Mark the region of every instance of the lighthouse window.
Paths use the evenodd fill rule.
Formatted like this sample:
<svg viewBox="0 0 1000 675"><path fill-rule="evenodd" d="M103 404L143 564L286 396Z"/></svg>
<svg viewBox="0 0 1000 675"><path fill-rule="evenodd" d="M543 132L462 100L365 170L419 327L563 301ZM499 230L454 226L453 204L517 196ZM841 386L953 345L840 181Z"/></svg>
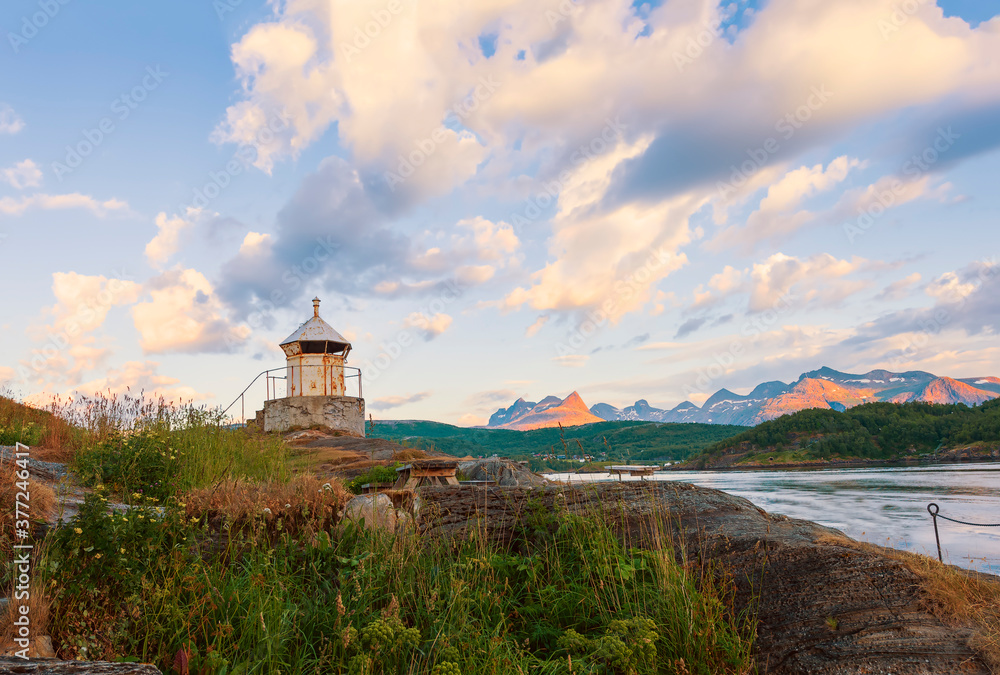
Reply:
<svg viewBox="0 0 1000 675"><path fill-rule="evenodd" d="M327 341L304 341L301 343L302 347L302 352L305 354L321 354L326 353Z"/></svg>

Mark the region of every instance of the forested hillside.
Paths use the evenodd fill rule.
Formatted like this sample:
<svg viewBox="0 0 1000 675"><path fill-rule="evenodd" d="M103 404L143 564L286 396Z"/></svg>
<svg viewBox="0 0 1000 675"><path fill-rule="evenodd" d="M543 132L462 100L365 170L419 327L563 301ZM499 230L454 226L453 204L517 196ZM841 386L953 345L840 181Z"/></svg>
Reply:
<svg viewBox="0 0 1000 675"><path fill-rule="evenodd" d="M612 461L663 460L678 460L686 458L719 441L739 433L744 427L703 424L660 424L645 422L605 422L574 427L517 431L502 429L467 428L426 421L376 421L368 436L391 440L424 450L435 450L457 456L501 456L532 461L532 468L569 468L558 464L559 460L542 460L538 455L591 456L605 456Z"/></svg>
<svg viewBox="0 0 1000 675"><path fill-rule="evenodd" d="M839 412L827 409L807 409L766 422L716 444L691 461L696 465L713 466L727 456L727 463L761 461L759 455L765 453L782 462L839 459L891 459L918 456L961 445L992 444L1000 443L1000 398L972 407L961 404L903 403L871 403Z"/></svg>

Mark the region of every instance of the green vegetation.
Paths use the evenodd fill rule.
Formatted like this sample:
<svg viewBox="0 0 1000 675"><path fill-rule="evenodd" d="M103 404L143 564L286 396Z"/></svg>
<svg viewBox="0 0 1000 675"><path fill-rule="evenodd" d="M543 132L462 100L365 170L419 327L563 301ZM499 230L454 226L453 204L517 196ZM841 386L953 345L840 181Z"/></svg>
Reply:
<svg viewBox="0 0 1000 675"><path fill-rule="evenodd" d="M582 426L521 431L498 429L466 428L433 422L418 421L376 422L369 436L401 442L422 450L434 450L456 456L499 456L530 461L532 470L580 468L579 462L561 462L557 460L542 460L532 456L538 454L564 455L570 457L575 455L606 456L609 461L674 461L684 459L713 444L742 432L744 427L723 425L634 422L625 421L596 423Z"/></svg>
<svg viewBox="0 0 1000 675"><path fill-rule="evenodd" d="M364 484L395 483L397 476L396 469L403 465L397 462L389 466L383 466L379 465L373 466L366 472L347 482L345 486L352 494L361 494Z"/></svg>
<svg viewBox="0 0 1000 675"><path fill-rule="evenodd" d="M127 513L109 513L101 496L92 496L74 521L54 532L43 561L44 583L52 599L50 631L62 656L107 659L136 658L158 664L166 672L183 661L193 673L360 673L505 674L514 672L635 674L644 673L735 674L751 671L753 623L732 615L725 602L727 592L710 570L676 564L673 551L628 549L604 519L536 509L509 547L493 543L476 531L464 540L423 539L411 531L394 534L351 524L312 530L315 520L281 525L262 513L238 522L189 515L171 498L161 515L143 501Z"/></svg>
<svg viewBox="0 0 1000 675"><path fill-rule="evenodd" d="M158 504L174 495L229 479L249 479L259 481L287 481L291 476L290 453L279 437L271 435L254 434L244 429L233 430L220 427L221 417L212 411L189 405L174 408L163 402L145 403L139 399L125 397L121 399L98 398L86 401L87 410L85 418L95 421L82 448L75 454L73 465L82 482L89 487L108 486L119 496L134 493L155 498Z"/></svg>
<svg viewBox="0 0 1000 675"><path fill-rule="evenodd" d="M725 454L740 453L744 462L766 461L773 456L775 462L808 461L834 459L896 459L931 453L937 450L967 444L1000 442L1000 398L975 407L925 403L870 403L839 412L827 409L807 409L766 422L718 443L693 460L698 465L707 466Z"/></svg>
<svg viewBox="0 0 1000 675"><path fill-rule="evenodd" d="M726 577L706 563L678 564L673 547L633 549L623 540L628 530L614 511L580 514L533 504L511 540L496 543L476 521L466 537L421 536L409 528L394 532L340 520L350 494L339 482L292 474L284 445L270 437L222 427L204 410L127 400L91 402L74 434L81 444L71 462L92 489L75 517L47 531L35 562L33 629L50 635L60 658L151 661L165 673L298 673L460 675L523 673L616 675L745 673L752 671L753 619L733 614ZM669 534L652 532L646 541L668 542Z"/></svg>

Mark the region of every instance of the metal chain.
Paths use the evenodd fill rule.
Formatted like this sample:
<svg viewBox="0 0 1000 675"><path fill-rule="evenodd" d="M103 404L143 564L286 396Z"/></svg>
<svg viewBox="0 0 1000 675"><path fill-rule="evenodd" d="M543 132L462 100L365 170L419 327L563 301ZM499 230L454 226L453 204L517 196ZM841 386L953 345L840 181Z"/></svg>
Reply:
<svg viewBox="0 0 1000 675"><path fill-rule="evenodd" d="M953 522L966 525L981 527L1000 527L1000 523L989 524L977 523L973 523L950 518L939 514L938 513L936 517L944 519Z"/></svg>

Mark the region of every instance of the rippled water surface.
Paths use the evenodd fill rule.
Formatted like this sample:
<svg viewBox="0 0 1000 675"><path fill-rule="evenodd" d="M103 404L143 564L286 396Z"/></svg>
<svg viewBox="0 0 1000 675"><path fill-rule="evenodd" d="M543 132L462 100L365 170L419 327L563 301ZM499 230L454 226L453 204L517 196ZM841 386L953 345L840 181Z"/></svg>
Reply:
<svg viewBox="0 0 1000 675"><path fill-rule="evenodd" d="M839 529L855 539L936 556L936 547L931 517L926 509L929 502L939 504L940 515L975 523L1000 523L1000 464L973 464L846 469L678 472L656 473L652 480L683 481L744 497L767 511L810 520ZM1000 527L972 527L938 519L942 551L945 562L1000 575ZM566 481L618 480L608 474L548 474L547 478Z"/></svg>

